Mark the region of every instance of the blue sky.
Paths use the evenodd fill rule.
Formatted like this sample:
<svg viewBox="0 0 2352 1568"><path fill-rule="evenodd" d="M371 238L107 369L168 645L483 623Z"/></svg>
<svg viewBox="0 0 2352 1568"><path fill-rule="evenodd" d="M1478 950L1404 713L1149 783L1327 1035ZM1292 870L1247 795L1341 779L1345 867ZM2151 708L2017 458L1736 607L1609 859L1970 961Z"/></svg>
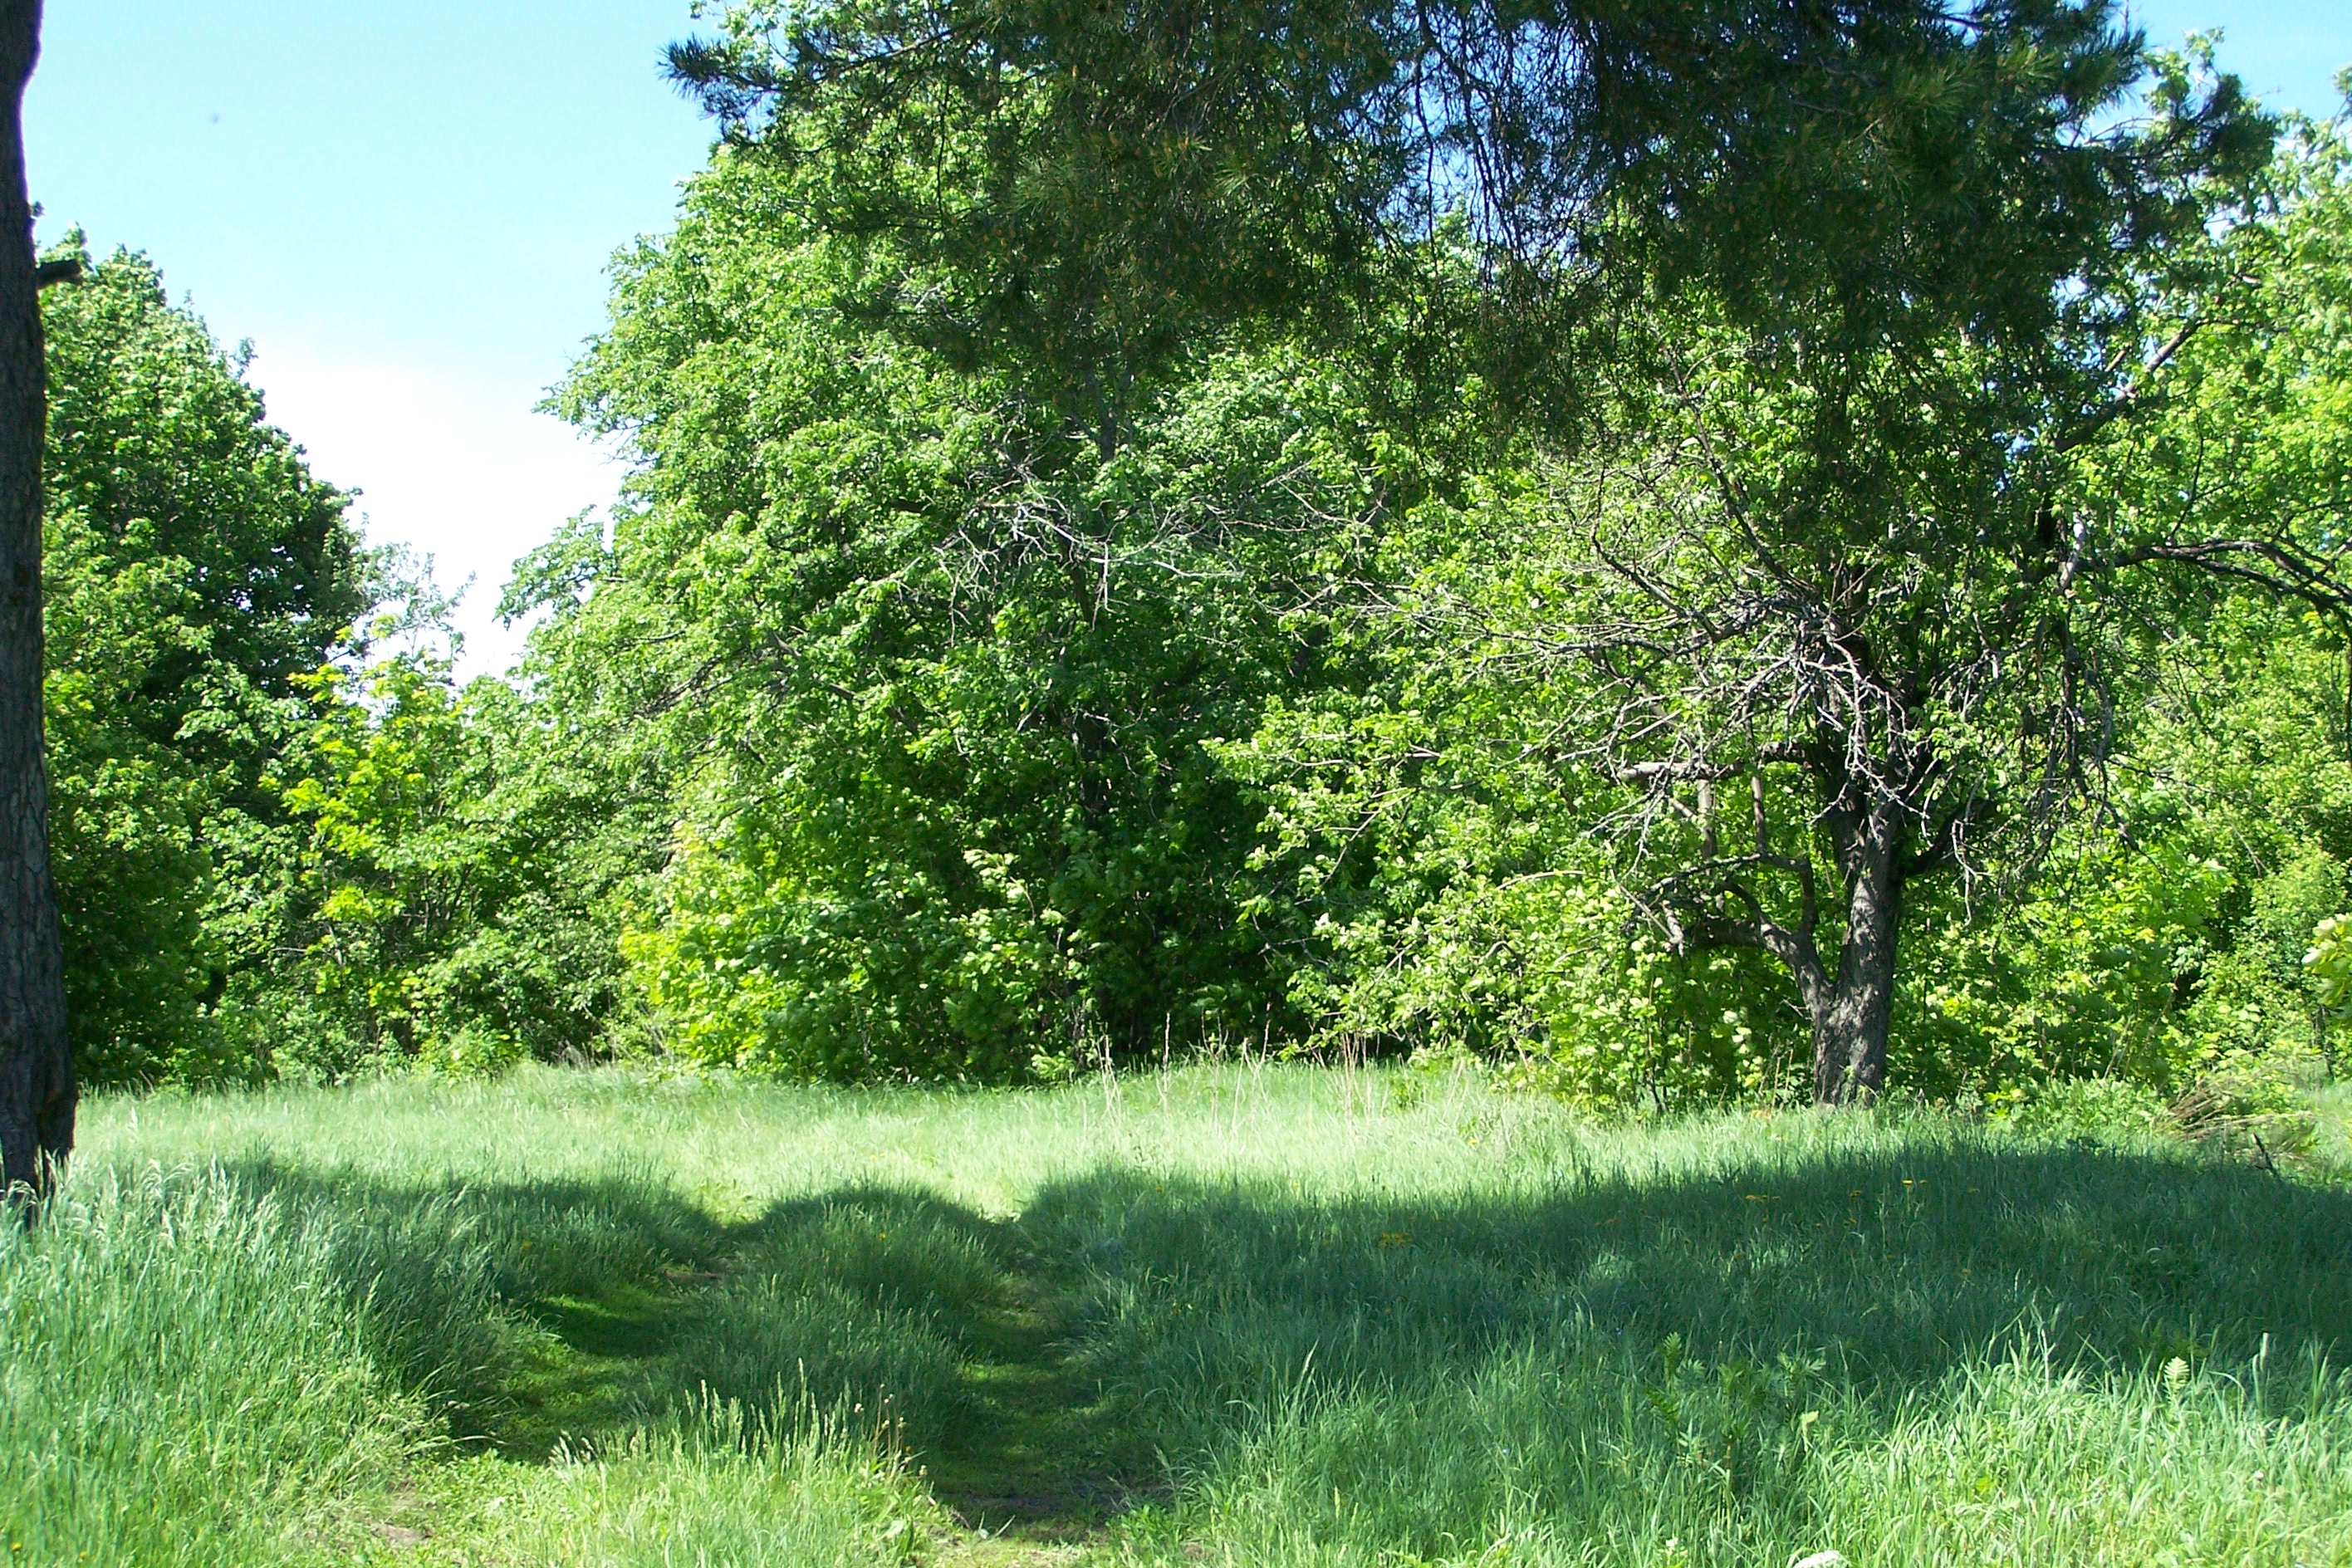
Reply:
<svg viewBox="0 0 2352 1568"><path fill-rule="evenodd" d="M695 26L685 0L48 0L43 58L26 102L27 158L45 241L78 223L101 252L123 244L148 251L226 343L250 338L272 416L305 443L321 477L360 489L372 537L406 541L436 555L444 584L478 581L462 616L475 668L499 667L515 644L488 616L509 563L576 510L610 502L618 471L532 405L603 321L607 258L635 235L668 227L678 180L703 162L710 128L658 75L660 47ZM2269 101L2323 114L2337 107L2331 76L2352 60L2352 5L2336 0L2137 0L2132 14L2158 39L2221 26L2221 59Z"/></svg>
<svg viewBox="0 0 2352 1568"><path fill-rule="evenodd" d="M46 240L78 223L101 253L121 244L148 251L226 344L250 338L272 417L305 443L321 477L359 489L372 537L404 540L435 555L444 585L477 580L461 615L475 669L500 665L515 642L488 616L510 563L574 511L611 500L618 470L532 406L604 320L607 258L635 235L669 227L679 180L704 162L710 128L658 74L661 46L694 26L685 0L48 0L43 54L26 104L27 168Z"/></svg>

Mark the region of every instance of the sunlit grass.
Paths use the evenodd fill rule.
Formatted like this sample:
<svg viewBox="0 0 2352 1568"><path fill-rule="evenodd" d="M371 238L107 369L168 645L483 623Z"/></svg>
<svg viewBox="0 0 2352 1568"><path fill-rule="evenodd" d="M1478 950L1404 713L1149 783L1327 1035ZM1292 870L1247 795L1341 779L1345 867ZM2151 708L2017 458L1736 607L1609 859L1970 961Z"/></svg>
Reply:
<svg viewBox="0 0 2352 1568"><path fill-rule="evenodd" d="M2042 1142L1948 1119L1741 1113L1607 1129L1465 1080L1229 1065L1019 1094L827 1090L534 1070L489 1087L394 1080L343 1089L100 1100L58 1218L2 1258L0 1521L55 1562L881 1563L992 1554L1006 1536L1133 1562L1772 1563L1833 1549L1854 1563L2352 1562L2352 1394L2330 1367L2352 1340L2352 1194L2315 1176L2288 1180L2150 1138Z"/></svg>
<svg viewBox="0 0 2352 1568"><path fill-rule="evenodd" d="M2321 1171L2339 1179L2352 1179L2352 1083L2334 1083L2312 1092L2310 1098L2315 1119L2312 1146L2312 1161Z"/></svg>

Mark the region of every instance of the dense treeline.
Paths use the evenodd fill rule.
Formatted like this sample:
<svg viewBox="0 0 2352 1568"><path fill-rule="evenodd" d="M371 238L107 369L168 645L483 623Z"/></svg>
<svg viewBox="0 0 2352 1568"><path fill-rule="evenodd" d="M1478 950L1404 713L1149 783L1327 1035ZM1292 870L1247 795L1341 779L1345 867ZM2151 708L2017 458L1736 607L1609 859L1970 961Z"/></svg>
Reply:
<svg viewBox="0 0 2352 1568"><path fill-rule="evenodd" d="M1895 28L1869 103L1885 134L1763 168L1738 137L1816 110L1739 50L1653 105L1513 100L1523 134L1415 187L1406 122L1317 100L1265 120L1265 28L1106 52L1091 14L1006 45L995 77L898 46L889 6L779 18L752 5L676 62L729 126L670 233L619 258L611 318L557 400L635 461L613 523L578 522L520 563L504 610L540 617L520 670L460 689L415 631L431 606L369 551L220 352L134 257L51 295L51 739L77 1049L94 1079L345 1074L406 1059L477 1071L513 1059L633 1052L815 1078L1015 1079L1221 1046L1473 1055L1597 1107L1758 1094L1995 1096L2084 1075L2239 1096L2329 1057L2327 1016L2303 957L2352 864L2352 652L2337 559L2352 522L2352 159L2338 127L2269 123L2199 62L2150 58L2094 9L2004 12L2013 54ZM1572 132L1652 149L1605 201L1557 165L1508 212L1462 169ZM1174 143L1122 109L1180 67L1236 95ZM1387 79L1402 44L1330 17L1331 92ZM1654 115L1700 124L1687 163Z"/></svg>
<svg viewBox="0 0 2352 1568"><path fill-rule="evenodd" d="M493 680L456 692L431 636L436 602L397 555L362 545L342 493L318 480L202 324L169 301L153 266L124 254L44 298L51 395L47 548L49 763L71 1028L81 1071L94 1082L330 1076L419 1056L463 1067L593 1047L619 985L604 895L632 862L605 846L618 834L635 852L652 837L604 773L583 776L551 713Z"/></svg>
<svg viewBox="0 0 2352 1568"><path fill-rule="evenodd" d="M82 1071L99 1080L233 1070L264 1038L226 1023L255 973L271 969L284 939L293 828L271 773L313 713L303 685L339 648L380 593L378 578L345 520L345 497L310 476L289 440L262 422L260 402L195 321L169 306L155 269L135 257L120 257L45 298L50 403L46 528L47 685L54 845L67 946L68 1003Z"/></svg>

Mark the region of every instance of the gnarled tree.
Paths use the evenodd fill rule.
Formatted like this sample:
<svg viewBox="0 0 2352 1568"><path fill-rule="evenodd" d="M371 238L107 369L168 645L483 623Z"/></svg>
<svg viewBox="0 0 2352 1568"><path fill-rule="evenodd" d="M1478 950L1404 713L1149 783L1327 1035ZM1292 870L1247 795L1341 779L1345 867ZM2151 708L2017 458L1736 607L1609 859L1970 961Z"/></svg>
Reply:
<svg viewBox="0 0 2352 1568"><path fill-rule="evenodd" d="M2148 233L2119 225L2107 246L2086 249L2041 331L2010 337L1969 324L1850 345L1833 304L1766 342L1685 297L1653 306L1665 376L1612 438L1550 465L1548 499L1530 509L1521 564L1506 580L1437 585L1412 605L1528 691L1563 692L1552 756L1615 781L1622 873L1678 951L1757 946L1787 966L1813 1033L1815 1095L1824 1104L1874 1098L1884 1084L1903 910L1916 879L1957 870L2012 889L2067 820L2107 806L2105 770L2129 705L2177 637L2221 595L2251 592L2299 603L2341 628L2352 623L2346 559L2352 460L2331 416L2349 362L2332 304L2345 293L2343 142L2321 129L2275 168L2258 163L2179 171L2178 208L2197 221ZM2199 102L2176 65L2134 133L2154 151L2186 140L2170 116Z"/></svg>

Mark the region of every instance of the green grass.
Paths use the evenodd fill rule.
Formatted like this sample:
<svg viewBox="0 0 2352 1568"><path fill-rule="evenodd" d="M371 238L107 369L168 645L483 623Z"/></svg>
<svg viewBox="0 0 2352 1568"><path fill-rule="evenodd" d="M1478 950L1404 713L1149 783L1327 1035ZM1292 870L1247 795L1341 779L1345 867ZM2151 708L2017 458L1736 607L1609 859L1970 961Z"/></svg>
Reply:
<svg viewBox="0 0 2352 1568"><path fill-rule="evenodd" d="M1542 1102L1399 1075L1225 1067L1030 1093L852 1092L535 1071L486 1088L394 1080L348 1089L99 1100L55 1221L0 1246L0 1517L15 1560L67 1563L872 1563L940 1562L1770 1564L1832 1549L1853 1563L2352 1563L2352 1194L2319 1169L2286 1179L2158 1142L2048 1141L1928 1117L1727 1114L1652 1127L1592 1128ZM2343 1137L2344 1101L2322 1095L2320 1152Z"/></svg>
<svg viewBox="0 0 2352 1568"><path fill-rule="evenodd" d="M2321 1171L2337 1179L2352 1179L2352 1083L2335 1083L2316 1090L2310 1097L2315 1115L2311 1160Z"/></svg>

